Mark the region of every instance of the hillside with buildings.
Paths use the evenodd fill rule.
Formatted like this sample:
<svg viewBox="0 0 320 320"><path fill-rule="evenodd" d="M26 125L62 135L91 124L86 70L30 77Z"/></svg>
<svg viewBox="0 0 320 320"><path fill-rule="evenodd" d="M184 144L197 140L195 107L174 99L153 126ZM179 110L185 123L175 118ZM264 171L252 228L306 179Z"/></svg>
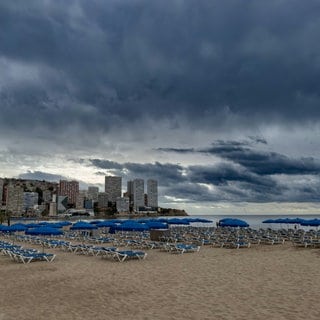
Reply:
<svg viewBox="0 0 320 320"><path fill-rule="evenodd" d="M147 216L170 215L187 215L184 210L160 208L158 204L158 184L157 180L149 179L146 182L142 179L135 179L131 181L127 181L127 189L122 195L122 177L116 176L105 176L105 187L102 193L97 186L89 186L87 190L79 190L79 181L74 181L61 180L58 182L51 182L35 180L17 179L12 179L8 178L0 179L0 188L1 208L2 216L21 217L53 217L69 215L83 215L100 217L102 218L118 216Z"/></svg>

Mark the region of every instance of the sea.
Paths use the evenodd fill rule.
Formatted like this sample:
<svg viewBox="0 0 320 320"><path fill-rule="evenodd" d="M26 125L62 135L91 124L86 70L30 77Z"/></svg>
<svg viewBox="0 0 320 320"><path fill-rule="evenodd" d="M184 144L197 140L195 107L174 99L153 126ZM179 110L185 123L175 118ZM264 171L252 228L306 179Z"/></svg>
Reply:
<svg viewBox="0 0 320 320"><path fill-rule="evenodd" d="M288 218L292 219L295 218L299 218L307 220L316 219L320 219L320 212L319 214L305 215L282 215L284 214L276 215L255 215L251 214L239 215L190 215L187 217L196 218L201 218L206 219L212 221L212 223L204 224L206 223L195 223L195 225L202 226L215 226L218 221L224 218L231 218L240 219L245 221L249 224L250 228L258 230L261 228L264 229L268 228L275 229L283 229L294 228L295 226L291 224L277 223L263 223L264 220L271 219ZM312 227L296 225L296 228L307 230L314 229L318 227Z"/></svg>

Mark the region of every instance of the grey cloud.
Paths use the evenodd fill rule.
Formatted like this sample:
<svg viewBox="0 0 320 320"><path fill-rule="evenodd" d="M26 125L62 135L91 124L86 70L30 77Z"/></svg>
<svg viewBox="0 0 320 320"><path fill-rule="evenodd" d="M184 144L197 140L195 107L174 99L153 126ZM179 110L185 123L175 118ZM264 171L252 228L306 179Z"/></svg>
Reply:
<svg viewBox="0 0 320 320"><path fill-rule="evenodd" d="M235 147L232 145L224 145L201 150L201 152L212 154L239 164L254 173L261 175L286 174L290 175L301 174L320 174L320 161L311 157L307 158L292 159L287 156L274 152L266 152L254 150L253 149L239 146Z"/></svg>
<svg viewBox="0 0 320 320"><path fill-rule="evenodd" d="M1 110L0 125L1 149L10 151L15 147L36 155L37 148L43 154L54 152L65 155L74 152L74 157L91 157L90 166L96 169L96 176L111 173L129 178L146 177L158 179L164 191L195 200L220 200L276 201L317 199L317 182L301 187L296 181L286 185L279 177L312 176L316 182L319 175L320 163L317 157L292 157L272 150L272 146L264 136L263 128L277 126L281 129L318 125L320 117L319 17L320 1L311 0L306 3L299 0L267 1L174 0L154 1L145 0L117 1L84 0L62 1L21 0L0 2L0 106ZM131 154L150 148L160 152L162 157L169 152L189 156L188 163L192 163L192 154L214 156L212 165L186 165L156 162L152 163L120 162L101 159L111 153L110 159L117 159L113 152L118 146L117 155L131 149ZM188 144L188 137L199 134L198 143L203 136L223 137L206 148ZM243 134L247 139L237 141L226 138L231 131ZM161 148L169 135L173 131L166 148ZM120 159L131 159L125 156Z"/></svg>
<svg viewBox="0 0 320 320"><path fill-rule="evenodd" d="M319 7L318 1L311 0L304 4L296 0L259 2L243 1L183 1L147 1L119 2L83 1L79 0L70 2L57 1L53 2L29 1L27 11L24 2L0 3L0 54L13 64L18 63L35 66L38 70L41 85L14 81L9 88L1 87L2 95L10 96L4 116L20 119L21 113L36 115L26 120L27 125L35 125L46 119L48 126L64 128L67 118L73 126L77 124L90 132L126 124L145 117L158 118L170 118L174 115L185 116L190 125L222 126L234 114L247 125L245 118L249 116L255 122L276 121L316 121L319 117L319 104L318 32L320 25L316 12ZM93 112L90 118L79 106L91 106ZM61 122L55 121L60 109L65 117L60 117Z"/></svg>
<svg viewBox="0 0 320 320"><path fill-rule="evenodd" d="M193 148L158 148L155 150L162 152L160 151L166 152L168 152L183 153L181 154L186 153L191 153L195 152L195 149Z"/></svg>
<svg viewBox="0 0 320 320"><path fill-rule="evenodd" d="M131 180L136 178L153 179L158 179L164 187L170 184L178 183L185 180L182 174L183 167L179 165L167 163L163 164L158 162L141 164L139 163L126 163L120 164L112 161L99 159L89 159L90 163L95 167L100 169L111 170L116 175L124 176L127 180Z"/></svg>
<svg viewBox="0 0 320 320"><path fill-rule="evenodd" d="M236 164L221 162L214 165L195 165L184 167L179 165L155 163L140 164L134 163L125 163L121 164L106 160L92 159L90 164L96 167L109 170L111 169L120 170L113 173L123 176L127 180L135 178L153 178L157 179L162 193L162 197L167 196L179 199L187 199L192 202L209 201L226 201L235 202L239 201L256 202L268 202L277 201L281 202L292 201L316 201L317 193L320 187L320 182L315 182L311 185L302 175L298 184L296 181L285 184L279 176L274 174L274 170L268 174L254 170L250 171L249 168ZM303 179L305 182L305 186L301 187ZM293 176L293 172L288 172Z"/></svg>
<svg viewBox="0 0 320 320"><path fill-rule="evenodd" d="M173 148L159 148L156 150L163 152L188 153L200 153L217 156L223 160L227 160L240 165L250 172L260 175L269 175L282 174L293 175L313 174L317 175L320 174L320 160L312 157L291 158L285 155L275 152L269 152L256 149L254 145L249 141L231 141L217 140L209 147L200 149L192 148L187 149ZM255 139L255 142L267 144L266 140L258 138L260 139Z"/></svg>
<svg viewBox="0 0 320 320"><path fill-rule="evenodd" d="M23 179L39 180L43 180L51 182L59 182L60 179L67 179L66 177L59 175L49 173L40 171L28 171L28 172L20 174L18 178Z"/></svg>

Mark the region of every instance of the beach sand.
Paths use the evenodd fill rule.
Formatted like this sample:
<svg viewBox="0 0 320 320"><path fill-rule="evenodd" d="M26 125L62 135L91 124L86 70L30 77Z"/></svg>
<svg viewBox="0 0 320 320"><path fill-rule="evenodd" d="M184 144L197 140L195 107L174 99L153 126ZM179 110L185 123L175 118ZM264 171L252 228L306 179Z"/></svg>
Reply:
<svg viewBox="0 0 320 320"><path fill-rule="evenodd" d="M176 255L156 250L147 250L148 256L144 261L130 260L122 263L91 256L78 255L56 249L46 249L46 252L56 253L57 257L52 263L42 262L33 262L27 265L14 262L5 256L0 256L1 287L0 296L0 320L21 319L25 320L54 319L135 319L139 320L156 319L253 319L283 320L320 319L320 276L319 272L320 258L320 249L295 248L290 244L272 246L259 246L240 250L206 247L202 247L199 252ZM31 246L23 243L26 248Z"/></svg>

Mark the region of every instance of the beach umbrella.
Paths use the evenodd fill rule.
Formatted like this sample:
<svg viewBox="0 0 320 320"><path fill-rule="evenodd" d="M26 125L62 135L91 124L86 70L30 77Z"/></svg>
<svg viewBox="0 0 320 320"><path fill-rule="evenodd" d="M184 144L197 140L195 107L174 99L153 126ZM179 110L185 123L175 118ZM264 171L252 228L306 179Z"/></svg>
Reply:
<svg viewBox="0 0 320 320"><path fill-rule="evenodd" d="M134 221L130 221L130 220L125 222L120 225L119 226L120 229L124 231L144 231L149 229L148 225Z"/></svg>
<svg viewBox="0 0 320 320"><path fill-rule="evenodd" d="M40 227L29 229L28 228L25 232L26 235L41 236L53 236L62 235L63 233L63 231L57 228L52 228L48 226L40 226ZM42 241L43 253L44 251L44 241Z"/></svg>
<svg viewBox="0 0 320 320"><path fill-rule="evenodd" d="M320 226L320 220L318 219L311 219L309 220L305 220L301 222L300 221L300 225L305 226L311 226L316 227Z"/></svg>
<svg viewBox="0 0 320 320"><path fill-rule="evenodd" d="M68 221L59 221L58 224L60 224L62 227L72 225L72 222Z"/></svg>
<svg viewBox="0 0 320 320"><path fill-rule="evenodd" d="M54 235L62 235L63 233L63 231L58 229L59 228L54 228L47 226L42 226L34 228L28 229L25 232L26 235L45 235L49 236Z"/></svg>
<svg viewBox="0 0 320 320"><path fill-rule="evenodd" d="M92 224L97 224L103 221L104 220L93 220L88 223Z"/></svg>
<svg viewBox="0 0 320 320"><path fill-rule="evenodd" d="M153 229L168 229L168 224L163 222L153 221L147 221L146 224L149 228L150 230Z"/></svg>
<svg viewBox="0 0 320 320"><path fill-rule="evenodd" d="M13 224L10 226L12 231L15 231L13 232L18 231L18 232L20 231L24 231L28 229L28 228L25 224L17 223L15 224Z"/></svg>
<svg viewBox="0 0 320 320"><path fill-rule="evenodd" d="M206 219L202 218L195 218L191 220L194 220L189 222L207 223L213 223L213 221L211 220Z"/></svg>
<svg viewBox="0 0 320 320"><path fill-rule="evenodd" d="M267 224L271 223L275 223L275 220L273 219L267 219L261 222L264 223L269 223Z"/></svg>
<svg viewBox="0 0 320 320"><path fill-rule="evenodd" d="M182 218L184 219L172 218L170 219L168 219L167 222L168 224L183 225L190 225L190 221L189 223L188 219L186 219Z"/></svg>
<svg viewBox="0 0 320 320"><path fill-rule="evenodd" d="M116 225L117 224L111 221L100 221L95 225L99 228L101 228L112 227Z"/></svg>
<svg viewBox="0 0 320 320"><path fill-rule="evenodd" d="M148 225L134 221L128 220L124 222L124 223L110 227L109 233L113 233L116 231L144 231L149 230L149 229Z"/></svg>
<svg viewBox="0 0 320 320"><path fill-rule="evenodd" d="M249 227L249 224L245 221L240 219L230 218L224 218L219 221L219 226L224 227Z"/></svg>
<svg viewBox="0 0 320 320"><path fill-rule="evenodd" d="M28 227L26 228L34 228L42 226L37 223L29 223L25 225Z"/></svg>
<svg viewBox="0 0 320 320"><path fill-rule="evenodd" d="M70 230L92 230L97 229L97 226L93 224L88 223L83 221L78 221L80 222L77 222L70 227Z"/></svg>
<svg viewBox="0 0 320 320"><path fill-rule="evenodd" d="M11 228L11 226L1 226L0 231L0 232L5 233L9 233L13 231Z"/></svg>

